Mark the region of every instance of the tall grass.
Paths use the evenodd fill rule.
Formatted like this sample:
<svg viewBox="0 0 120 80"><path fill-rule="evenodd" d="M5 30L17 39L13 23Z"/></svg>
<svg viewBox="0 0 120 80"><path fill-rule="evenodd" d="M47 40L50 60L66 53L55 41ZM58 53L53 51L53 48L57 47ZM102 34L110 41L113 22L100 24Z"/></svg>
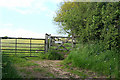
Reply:
<svg viewBox="0 0 120 80"><path fill-rule="evenodd" d="M54 60L63 60L64 59L64 55L57 52L58 51L52 50L50 50L46 53L39 53L39 57L38 55L39 59Z"/></svg>
<svg viewBox="0 0 120 80"><path fill-rule="evenodd" d="M13 65L13 64L9 58L9 57L6 56L2 56L2 78L21 78L21 77L17 72L14 66Z"/></svg>
<svg viewBox="0 0 120 80"><path fill-rule="evenodd" d="M82 44L78 45L78 47L72 51L71 52L68 56L64 61L65 65L66 64L72 63L72 67L73 66L81 68L87 69L97 72L102 75L105 75L110 76L116 78L118 77L118 59L117 50L105 50L104 48L104 44L100 44L98 43L96 44Z"/></svg>
<svg viewBox="0 0 120 80"><path fill-rule="evenodd" d="M45 54L46 58L46 59L51 60L63 60L64 58L63 54L61 54L54 50L49 50L48 53Z"/></svg>

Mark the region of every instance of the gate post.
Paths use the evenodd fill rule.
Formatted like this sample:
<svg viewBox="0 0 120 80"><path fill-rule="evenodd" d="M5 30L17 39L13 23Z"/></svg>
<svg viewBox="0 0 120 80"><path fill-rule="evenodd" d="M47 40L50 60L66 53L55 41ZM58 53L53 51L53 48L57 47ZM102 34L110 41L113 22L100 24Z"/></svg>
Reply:
<svg viewBox="0 0 120 80"><path fill-rule="evenodd" d="M45 54L48 50L48 34L46 32L45 37Z"/></svg>
<svg viewBox="0 0 120 80"><path fill-rule="evenodd" d="M49 50L51 46L51 34L49 34Z"/></svg>

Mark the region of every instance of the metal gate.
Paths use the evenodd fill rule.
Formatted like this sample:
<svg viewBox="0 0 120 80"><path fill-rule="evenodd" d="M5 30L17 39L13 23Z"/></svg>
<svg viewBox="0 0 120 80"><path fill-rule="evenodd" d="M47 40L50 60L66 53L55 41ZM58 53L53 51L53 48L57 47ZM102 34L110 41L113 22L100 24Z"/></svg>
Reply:
<svg viewBox="0 0 120 80"><path fill-rule="evenodd" d="M1 44L0 48L1 47L2 54L10 54L8 55L12 54L16 54L14 55L20 54L21 55L22 54L28 56L36 56L40 54L37 54L43 52L44 54L45 50L45 39L33 38L20 38L6 37L0 37L0 43L1 41L0 45Z"/></svg>

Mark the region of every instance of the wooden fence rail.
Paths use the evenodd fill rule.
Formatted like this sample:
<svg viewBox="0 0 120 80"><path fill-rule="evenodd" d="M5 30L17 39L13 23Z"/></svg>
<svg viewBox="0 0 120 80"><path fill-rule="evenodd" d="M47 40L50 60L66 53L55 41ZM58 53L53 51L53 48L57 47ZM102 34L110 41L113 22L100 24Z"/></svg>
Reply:
<svg viewBox="0 0 120 80"><path fill-rule="evenodd" d="M32 56L32 53L36 53L41 52L39 51L45 52L44 46L46 45L44 43L40 43L42 42L40 41L45 42L45 39L35 38L20 38L6 37L0 37L1 44L0 44L2 49L1 49L3 53L14 53L16 55L18 53L30 53L29 56ZM34 43L32 43L33 40Z"/></svg>

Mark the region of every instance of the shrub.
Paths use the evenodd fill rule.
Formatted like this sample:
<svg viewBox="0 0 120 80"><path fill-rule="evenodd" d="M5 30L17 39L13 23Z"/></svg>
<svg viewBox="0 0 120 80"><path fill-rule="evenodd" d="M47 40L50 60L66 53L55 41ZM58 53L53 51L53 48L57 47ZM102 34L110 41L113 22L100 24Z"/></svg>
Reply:
<svg viewBox="0 0 120 80"><path fill-rule="evenodd" d="M58 53L58 52L54 50L50 50L45 54L46 58L46 59L51 60L63 60L64 58L64 56L63 55Z"/></svg>

